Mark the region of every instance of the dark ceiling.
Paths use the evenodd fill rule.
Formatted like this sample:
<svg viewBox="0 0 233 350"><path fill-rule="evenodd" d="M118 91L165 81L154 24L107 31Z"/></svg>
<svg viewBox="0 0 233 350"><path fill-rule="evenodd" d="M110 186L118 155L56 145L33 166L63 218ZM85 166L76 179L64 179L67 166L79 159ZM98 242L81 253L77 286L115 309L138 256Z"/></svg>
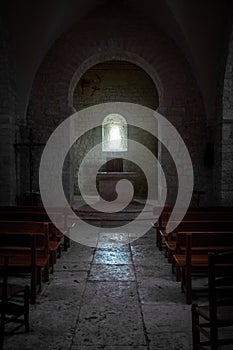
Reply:
<svg viewBox="0 0 233 350"><path fill-rule="evenodd" d="M42 0L38 1L26 0L22 1L8 0L5 4L5 12L6 24L10 33L16 66L17 87L22 111L26 104L35 75L46 54L57 38L82 18L89 15L93 10L105 3L109 6L121 6L122 1L134 11L140 11L165 32L171 38L182 51L191 65L205 103L207 114L212 115L215 97L218 68L218 62L223 54L222 49L226 41L228 24L231 20L233 1L195 0L151 0L143 1L137 0L113 1L89 0Z"/></svg>

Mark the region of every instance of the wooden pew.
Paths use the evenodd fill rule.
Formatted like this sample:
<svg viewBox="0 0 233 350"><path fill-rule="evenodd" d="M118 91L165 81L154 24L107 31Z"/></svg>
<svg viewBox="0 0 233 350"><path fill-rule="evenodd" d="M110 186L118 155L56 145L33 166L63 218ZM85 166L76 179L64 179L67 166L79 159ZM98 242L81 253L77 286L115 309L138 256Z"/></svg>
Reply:
<svg viewBox="0 0 233 350"><path fill-rule="evenodd" d="M174 233L181 230L182 225L188 224L191 225L191 223L198 222L202 223L201 222L205 223L209 222L216 223L225 222L229 222L229 223L233 222L233 213L229 212L220 213L216 212L209 212L205 213L201 212L199 213L195 212L195 213L190 212L185 215L185 216L173 232L171 233L166 232L165 226L161 229L157 230L159 236L158 240L159 244L158 243L159 250L162 250L163 242L163 237L166 240L172 239L172 236L174 236Z"/></svg>
<svg viewBox="0 0 233 350"><path fill-rule="evenodd" d="M173 254L176 268L181 270L182 274L181 285L183 291L185 286L186 299L186 303L191 305L192 299L192 274L195 272L199 272L207 274L208 264L208 252L216 252L233 251L233 234L230 232L215 232L211 233L201 232L195 232L195 235L191 232L187 232L185 235L186 239L186 243L185 252L180 254Z"/></svg>
<svg viewBox="0 0 233 350"><path fill-rule="evenodd" d="M206 220L217 219L219 220L224 219L233 220L233 207L190 207L182 221L193 220ZM168 239L170 235L166 233L165 229L168 221L170 217L173 207L165 206L157 222L152 226L156 228L156 244L160 250L162 250L163 244L163 239ZM154 216L159 215L161 208L157 207L158 208L154 208Z"/></svg>
<svg viewBox="0 0 233 350"><path fill-rule="evenodd" d="M43 206L38 207L34 206L0 206L0 220L17 221L22 221L51 222L51 220ZM68 236L69 229L72 225L72 223L69 223L66 213L64 215L64 211L62 208L54 207L53 210L55 211L51 211L51 215L55 217L54 218L56 222L60 222L62 227L65 229L62 231L68 234L64 235L64 249L66 252L70 244L70 240ZM57 237L62 238L63 235L54 225L50 227L52 230L57 232Z"/></svg>
<svg viewBox="0 0 233 350"><path fill-rule="evenodd" d="M29 273L31 280L31 302L34 303L36 302L36 286L38 280L41 288L41 271L43 268L44 274L44 280L48 281L49 252L48 247L48 235L43 232L39 233L28 233L0 232L0 253L7 253L11 256L8 262L8 270L14 273ZM0 258L0 265L3 266L4 261Z"/></svg>
<svg viewBox="0 0 233 350"><path fill-rule="evenodd" d="M14 211L14 212L18 211L19 212L46 212L44 206L39 206L21 205L17 205L13 206L13 205L11 206L0 206L0 212L6 211L7 212ZM64 213L66 212L66 208L59 207L53 206L55 207L50 207L51 212Z"/></svg>
<svg viewBox="0 0 233 350"><path fill-rule="evenodd" d="M190 206L187 211L194 212L220 212L233 211L233 206L202 206L198 207ZM158 206L156 207L154 207L153 212L155 216L162 211L162 215L164 213L170 212L171 214L172 210L173 212L174 206L164 206L163 208ZM183 210L182 206L180 209ZM176 209L179 210L179 208Z"/></svg>
<svg viewBox="0 0 233 350"><path fill-rule="evenodd" d="M56 241L58 246L57 245L57 250L59 250L59 254L61 253L60 248L60 243L58 244L63 236L63 235L52 223L50 218L46 212L34 212L14 211L0 211L0 220L9 221L22 221L39 222L50 223L49 230L50 234L50 238L52 242ZM57 222L60 222L63 227L64 223L64 219L60 213L53 213L52 214ZM54 243L52 243L50 247L54 249Z"/></svg>
<svg viewBox="0 0 233 350"><path fill-rule="evenodd" d="M174 272L174 267L175 263L173 255L176 254L182 254L186 253L186 232L181 231L176 233L176 237L175 241L167 241L166 243L170 252L169 253L169 260L172 264L172 272ZM196 240L195 236L199 238L200 235L204 236L205 235L201 240L202 246L197 245L197 249L194 245L193 250L194 252L198 249L199 252L204 251L206 251L206 244L203 244L204 242L205 237L206 237L207 244L208 244L210 240L209 236L212 235L217 235L222 234L224 239L224 235L228 234L233 236L233 228L229 231L211 231L208 229L205 231L193 231L192 234ZM223 244L225 243L223 241L222 244L219 248L220 252L222 250L224 251L228 249L228 246ZM180 282L180 272L179 268L176 268L176 280Z"/></svg>
<svg viewBox="0 0 233 350"><path fill-rule="evenodd" d="M13 322L18 324L17 328L24 324L26 333L29 331L29 304L30 296L29 289L28 285L24 285L14 284L8 283L8 262L11 257L12 256L5 252L1 253L0 257L3 261L3 266L0 267L0 312L1 316L0 337L0 349L3 349L5 330L5 324Z"/></svg>
<svg viewBox="0 0 233 350"><path fill-rule="evenodd" d="M233 325L233 272L233 252L227 252L223 253L209 253L208 260L208 303L204 305L192 304L192 327L193 349L204 349L208 348L215 349L222 349L226 346L226 349L233 349L233 337L230 331ZM220 272L222 278L219 279ZM228 331L225 334L224 330Z"/></svg>
<svg viewBox="0 0 233 350"><path fill-rule="evenodd" d="M172 262L172 255L176 250L176 238L177 232L227 232L233 232L233 221L229 220L223 221L219 220L221 221L217 220L189 221L182 221L178 226L174 232L170 236L170 240L165 241L166 248L165 253L165 254L168 258L169 262Z"/></svg>
<svg viewBox="0 0 233 350"><path fill-rule="evenodd" d="M44 245L45 255L49 254L50 247L49 234L50 230L49 229L50 224L49 223L39 222L25 222L21 221L17 222L5 221L0 221L0 235L1 233L10 234L16 234L14 235L20 234L35 235L35 237L38 233L40 235L44 235ZM44 280L47 281L49 280L49 264L44 270ZM13 246L13 244L15 242L11 242ZM41 247L40 250L42 250ZM17 241L18 243L18 238Z"/></svg>
<svg viewBox="0 0 233 350"><path fill-rule="evenodd" d="M160 207L154 207L153 211L153 215L159 218L158 219L156 222L152 223L152 227L156 229L156 246L159 247L159 250L162 250L162 240L160 236L159 235L159 231L166 227L164 225L163 227L164 220L163 220L165 213L169 212L170 214L172 210L172 207L170 206L166 206L162 208Z"/></svg>
<svg viewBox="0 0 233 350"><path fill-rule="evenodd" d="M51 270L52 273L54 269L54 265L56 262L56 255L60 256L61 252L60 251L60 241L56 234L52 226L52 223L48 222L47 223L43 222L25 221L2 221L4 220L0 221L0 232L19 233L39 233L43 232L44 233L48 236L48 242L50 257L50 264L52 271Z"/></svg>

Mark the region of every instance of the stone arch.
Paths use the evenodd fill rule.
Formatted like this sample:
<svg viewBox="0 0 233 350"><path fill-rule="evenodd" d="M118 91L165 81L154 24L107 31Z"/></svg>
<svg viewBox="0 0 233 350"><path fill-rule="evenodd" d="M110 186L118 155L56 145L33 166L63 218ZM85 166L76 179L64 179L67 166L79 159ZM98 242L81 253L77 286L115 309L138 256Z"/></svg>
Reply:
<svg viewBox="0 0 233 350"><path fill-rule="evenodd" d="M78 82L86 71L97 64L109 61L113 61L117 59L119 61L123 61L131 63L139 67L148 74L148 75L152 80L159 95L159 100L162 101L164 93L163 90L163 86L157 73L151 65L143 58L134 53L130 52L125 52L111 49L110 51L102 53L98 53L86 59L78 68L75 72L70 82L68 97L68 104L69 108L73 109L73 94L76 86Z"/></svg>
<svg viewBox="0 0 233 350"><path fill-rule="evenodd" d="M30 98L29 111L29 119L33 129L37 130L36 139L47 141L49 135L60 122L74 112L72 104L72 96L75 85L83 73L90 67L98 63L108 60L125 60L137 65L144 69L154 82L159 92L160 103L158 111L165 116L174 124L186 143L194 163L194 171L196 188L206 190L210 195L212 191L210 181L206 181L206 170L202 162L205 146L205 113L202 99L196 82L193 76L189 65L181 52L167 36L151 26L146 21L142 30L132 25L128 25L126 31L116 34L115 23L109 23L109 32L102 27L92 23L91 34L85 38L82 34L86 24L85 21L74 26L58 40L49 51L37 73ZM169 156L165 153L161 160L164 170L167 174L167 180L171 193L175 193L174 189L177 185L175 172ZM174 201L175 197L170 198L170 202ZM92 27L97 29L93 32Z"/></svg>
<svg viewBox="0 0 233 350"><path fill-rule="evenodd" d="M53 114L72 111L72 92L78 80L86 70L95 64L109 60L125 60L137 65L147 72L155 84L160 96L160 107L166 107L174 105L187 103L187 99L192 99L192 103L196 98L196 103L204 114L202 102L199 91L188 64L184 57L171 40L164 34L151 28L144 28L144 36L142 31L135 32L132 39L132 32L124 33L124 41L111 35L111 30L107 33L101 33L101 29L94 34L92 40L86 40L81 34L85 24L73 26L70 32L63 35L54 45L48 53L44 61L38 71L33 87L30 102L30 108L34 118L47 108L49 101L53 103L55 98L60 102L54 105L54 109ZM138 37L137 42L134 37ZM148 34L150 29L151 34Z"/></svg>
<svg viewBox="0 0 233 350"><path fill-rule="evenodd" d="M76 85L73 95L73 103L78 112L84 108L100 103L115 102L123 102L138 103L153 109L157 109L159 103L158 92L150 76L142 69L136 65L124 60L106 60L105 56L105 61L100 63L95 64L86 70L83 75L79 76L74 85ZM78 173L80 164L87 153L90 150L97 144L103 141L103 131L102 126L91 130L81 137L77 141L73 147L74 179L74 189L75 197L80 195L79 181L80 182ZM101 167L101 171L107 171L114 168L122 171L135 172L137 175L134 182L134 194L138 197L145 197L147 192L147 182L144 174L136 165L128 161L123 157L120 161L122 166L115 165L111 167L110 163L108 162L111 157L117 157L117 153L113 150L105 150L102 142L102 159L106 161ZM153 153L157 157L158 144L152 135L141 129L136 128L130 125L123 129L128 133L125 136L125 145L128 145L128 138L141 143ZM89 159L89 168L90 172L94 171L96 161L94 157L93 159ZM88 185L85 190L88 191L89 187Z"/></svg>

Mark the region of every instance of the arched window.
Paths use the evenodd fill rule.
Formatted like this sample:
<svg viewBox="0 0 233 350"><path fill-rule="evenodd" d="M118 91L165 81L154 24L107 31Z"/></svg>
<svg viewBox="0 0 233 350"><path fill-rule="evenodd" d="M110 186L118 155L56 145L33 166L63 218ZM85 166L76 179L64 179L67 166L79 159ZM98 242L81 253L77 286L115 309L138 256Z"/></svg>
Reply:
<svg viewBox="0 0 233 350"><path fill-rule="evenodd" d="M110 114L104 118L102 125L102 151L111 152L118 152L127 151L127 123L124 117L119 114L118 114L112 113L114 114Z"/></svg>

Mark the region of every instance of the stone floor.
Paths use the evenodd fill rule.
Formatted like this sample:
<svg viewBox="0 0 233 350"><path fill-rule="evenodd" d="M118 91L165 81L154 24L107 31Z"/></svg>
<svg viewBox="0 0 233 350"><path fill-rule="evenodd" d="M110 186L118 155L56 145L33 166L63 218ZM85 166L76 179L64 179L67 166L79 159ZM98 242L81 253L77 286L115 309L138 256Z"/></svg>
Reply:
<svg viewBox="0 0 233 350"><path fill-rule="evenodd" d="M155 233L153 229L144 236L130 244L117 248L91 248L73 242L69 251L63 254L56 264L54 274L50 276L50 281L44 287L42 292L38 297L37 305L30 305L30 321L31 331L27 334L23 333L6 335L4 349L9 350L27 349L38 350L46 349L67 350L95 350L99 349L112 350L155 350L159 349L182 350L191 349L191 317L190 306L185 305L184 296L180 290L180 284L175 282L174 276L171 272L171 267L167 262L163 254L155 248Z"/></svg>

